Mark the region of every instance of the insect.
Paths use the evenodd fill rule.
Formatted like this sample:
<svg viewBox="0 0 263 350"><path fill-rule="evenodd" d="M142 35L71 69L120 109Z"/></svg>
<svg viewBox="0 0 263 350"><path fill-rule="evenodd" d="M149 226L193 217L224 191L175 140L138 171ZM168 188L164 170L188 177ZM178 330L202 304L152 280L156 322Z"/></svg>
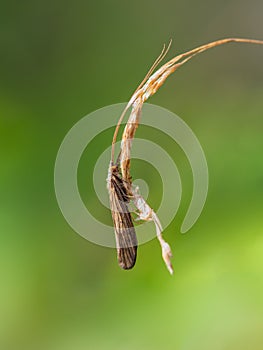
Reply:
<svg viewBox="0 0 263 350"><path fill-rule="evenodd" d="M110 204L112 216L113 221L116 241L118 262L121 268L126 269L131 269L134 265L136 261L137 251L137 244L138 246L135 230L130 212L128 206L129 200L130 202L130 197L125 186L124 181L121 177L118 165L110 163L109 172L107 180L108 188L110 199Z"/></svg>

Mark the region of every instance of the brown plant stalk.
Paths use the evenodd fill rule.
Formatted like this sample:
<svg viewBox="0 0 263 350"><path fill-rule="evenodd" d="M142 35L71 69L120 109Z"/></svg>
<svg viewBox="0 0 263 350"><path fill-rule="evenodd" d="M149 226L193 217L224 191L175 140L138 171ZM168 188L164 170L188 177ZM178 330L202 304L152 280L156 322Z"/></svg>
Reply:
<svg viewBox="0 0 263 350"><path fill-rule="evenodd" d="M125 190L126 195L131 199L138 210L138 218L145 221L153 221L156 228L156 233L162 249L162 256L169 271L172 275L173 271L171 260L172 254L168 243L162 238L162 228L159 220L156 214L150 207L139 193L138 187L134 188L132 183L132 179L130 173L131 148L135 133L140 121L141 112L143 104L147 99L158 91L170 74L196 55L209 49L217 46L232 42L258 44L263 44L263 41L259 40L238 38L225 38L227 39L218 40L198 47L184 53L178 55L170 60L153 73L158 64L162 61L171 46L171 41L166 49L165 45L161 53L152 66L141 83L135 91L129 101L120 117L115 130L112 143L111 161L109 169L109 180L112 175L112 169L116 170L116 165L120 168L119 178ZM115 145L119 129L123 119L127 111L131 106L131 112L129 118L122 135L121 148L115 165L114 161L114 155Z"/></svg>

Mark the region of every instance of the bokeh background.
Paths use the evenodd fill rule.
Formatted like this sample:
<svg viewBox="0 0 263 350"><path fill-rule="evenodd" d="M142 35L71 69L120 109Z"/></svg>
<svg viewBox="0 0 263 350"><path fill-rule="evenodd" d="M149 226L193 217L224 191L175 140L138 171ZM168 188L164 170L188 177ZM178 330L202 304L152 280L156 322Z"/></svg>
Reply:
<svg viewBox="0 0 263 350"><path fill-rule="evenodd" d="M191 169L177 145L156 131L143 128L138 130L138 135L160 143L175 160L183 181L183 196L179 212L164 234L174 252L174 277L169 276L161 259L158 242L154 240L140 247L136 267L131 271L123 271L117 266L115 250L92 244L78 235L68 226L57 205L53 184L54 163L59 145L69 129L86 114L106 105L127 101L166 41L174 40L169 57L215 39L232 36L263 39L262 15L263 5L261 0L241 1L127 1L2 1L0 20L1 26L0 75L1 175L0 314L0 349L80 350L87 349L138 349L229 350L262 349L263 339L263 218L262 214L263 176L262 150L263 146L263 47L244 44L232 44L209 51L197 57L174 74L149 102L168 108L186 121L198 137L207 157L210 176L209 194L203 213L194 227L185 235L180 234L180 226L188 207L192 189ZM93 167L100 152L111 144L112 128L93 141L83 155L79 170L79 187L87 207L103 222L111 223L110 213L99 203L91 184ZM134 161L134 176L144 178L150 189L150 204L156 207L160 199L158 175L144 162Z"/></svg>

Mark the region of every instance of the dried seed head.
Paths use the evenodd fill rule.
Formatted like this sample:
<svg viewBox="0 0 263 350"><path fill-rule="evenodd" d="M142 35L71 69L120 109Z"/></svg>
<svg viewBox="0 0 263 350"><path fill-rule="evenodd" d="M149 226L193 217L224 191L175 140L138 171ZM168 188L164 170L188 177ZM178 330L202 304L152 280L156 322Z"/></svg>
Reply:
<svg viewBox="0 0 263 350"><path fill-rule="evenodd" d="M196 55L209 49L217 46L232 42L242 43L263 44L263 41L238 38L225 38L227 39L218 40L198 47L182 54L178 55L159 68L154 74L153 71L165 56L170 48L171 42L165 50L165 45L161 53L152 66L141 83L135 91L120 117L115 130L112 143L111 164L113 164L114 158L114 149L119 129L122 121L129 107L133 107L122 136L121 149L118 158L120 162L121 178L118 167L111 165L108 177L108 187L110 195L110 199L113 213L115 213L116 205L121 210L127 210L127 203L125 203L127 196L133 196L133 201L139 212L139 219L147 221L152 221L155 223L157 236L162 248L162 256L170 273L173 273L171 262L172 253L169 244L165 242L162 236L162 228L156 213L152 210L139 193L138 189L133 190L130 172L130 165L132 141L139 123L143 104L147 99L158 91L170 74ZM123 240L126 245L128 238L132 243L136 238L135 233L130 214L125 215L119 214L112 214L115 225L115 231L117 243ZM133 254L129 251L121 251L122 255L118 253L120 266L123 261L129 260L128 253L136 257L136 252L133 250ZM131 228L131 232L126 237L118 225ZM133 266L130 259L130 266ZM120 249L128 249L126 248L117 248ZM137 248L137 240L136 242L136 250ZM124 204L119 204L123 202L124 200Z"/></svg>

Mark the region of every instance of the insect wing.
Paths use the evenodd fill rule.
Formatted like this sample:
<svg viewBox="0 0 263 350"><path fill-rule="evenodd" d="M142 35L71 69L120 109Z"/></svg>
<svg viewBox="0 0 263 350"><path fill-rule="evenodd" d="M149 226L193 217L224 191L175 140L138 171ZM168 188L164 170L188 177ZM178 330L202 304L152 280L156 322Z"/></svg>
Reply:
<svg viewBox="0 0 263 350"><path fill-rule="evenodd" d="M114 226L116 242L118 262L121 268L126 269L131 269L134 265L136 261L137 251L137 240L134 227L131 216L130 212L129 212L127 195L121 179L117 176L113 174L111 178L110 195L110 202L112 215Z"/></svg>

